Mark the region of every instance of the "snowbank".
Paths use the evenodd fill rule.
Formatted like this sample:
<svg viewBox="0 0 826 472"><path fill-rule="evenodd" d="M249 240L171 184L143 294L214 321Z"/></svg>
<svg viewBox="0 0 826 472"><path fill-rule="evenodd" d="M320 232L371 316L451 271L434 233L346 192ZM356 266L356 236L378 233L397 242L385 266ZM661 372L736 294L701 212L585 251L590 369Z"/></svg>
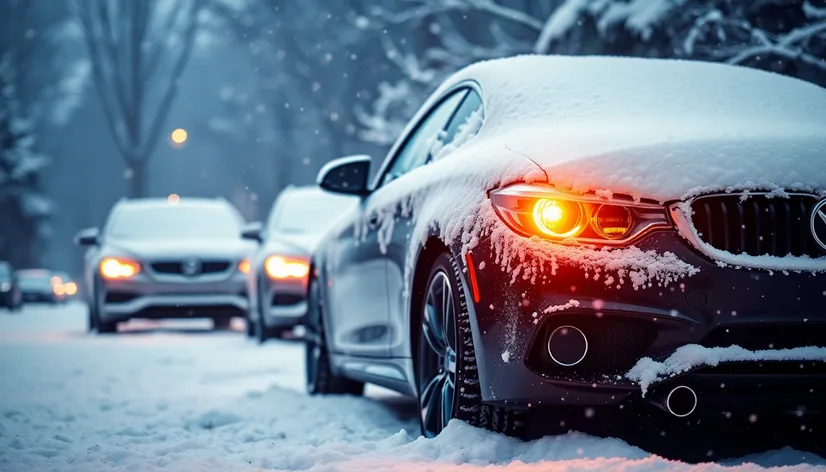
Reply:
<svg viewBox="0 0 826 472"><path fill-rule="evenodd" d="M776 472L826 472L826 459L787 449L756 455L743 460L693 465L662 459L620 440L572 433L525 442L476 429L454 420L437 439L420 438L414 401L369 388L370 398L337 396L309 397L303 393L304 348L298 343L269 343L261 347L244 339L243 333L209 332L209 323L129 323L127 332L112 337L85 334L85 311L81 305L53 308L26 308L21 315L3 315L0 331L0 470L6 472L55 471L204 472L227 471L467 471L503 472L548 471L600 471L761 472L772 466L786 466Z"/></svg>
<svg viewBox="0 0 826 472"><path fill-rule="evenodd" d="M626 378L638 383L644 396L651 385L669 377L675 376L701 366L716 366L721 363L732 362L767 361L826 361L826 347L805 347L789 349L750 351L739 346L719 347L710 348L697 345L686 345L679 348L670 356L662 361L656 361L648 357L640 359L626 374Z"/></svg>

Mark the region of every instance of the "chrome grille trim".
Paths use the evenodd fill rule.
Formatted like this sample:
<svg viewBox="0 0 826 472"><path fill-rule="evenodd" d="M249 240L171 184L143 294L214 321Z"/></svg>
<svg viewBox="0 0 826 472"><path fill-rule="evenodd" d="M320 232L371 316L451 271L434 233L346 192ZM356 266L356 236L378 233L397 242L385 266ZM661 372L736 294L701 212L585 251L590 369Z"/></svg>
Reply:
<svg viewBox="0 0 826 472"><path fill-rule="evenodd" d="M742 200L740 194L715 194L699 196L688 203L692 211L691 220L695 230L703 241L713 247L734 254L745 254L753 256L771 255L776 257L795 256L806 256L816 258L825 254L814 240L808 224L811 211L820 199L817 195L802 193L787 193L788 197L767 197L768 192L750 193L747 199Z"/></svg>

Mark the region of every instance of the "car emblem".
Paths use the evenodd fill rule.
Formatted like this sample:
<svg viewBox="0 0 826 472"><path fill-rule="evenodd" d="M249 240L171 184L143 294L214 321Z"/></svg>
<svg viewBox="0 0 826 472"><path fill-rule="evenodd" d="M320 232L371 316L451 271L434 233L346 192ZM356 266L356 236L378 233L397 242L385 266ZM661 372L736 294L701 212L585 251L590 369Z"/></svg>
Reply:
<svg viewBox="0 0 826 472"><path fill-rule="evenodd" d="M195 258L189 258L182 261L182 271L184 275L189 276L193 276L198 274L201 270L201 264L199 260Z"/></svg>
<svg viewBox="0 0 826 472"><path fill-rule="evenodd" d="M824 249L826 249L826 199L824 199L815 205L810 220L810 228L815 241Z"/></svg>

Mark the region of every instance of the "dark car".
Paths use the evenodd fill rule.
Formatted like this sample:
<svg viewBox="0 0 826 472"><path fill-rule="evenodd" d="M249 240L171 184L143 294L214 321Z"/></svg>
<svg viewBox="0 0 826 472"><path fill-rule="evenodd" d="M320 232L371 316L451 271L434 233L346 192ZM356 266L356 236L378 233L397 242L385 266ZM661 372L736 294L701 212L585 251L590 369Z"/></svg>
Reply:
<svg viewBox="0 0 826 472"><path fill-rule="evenodd" d="M12 267L8 262L0 261L0 307L4 307L12 311L18 311L23 304L22 295L17 278Z"/></svg>
<svg viewBox="0 0 826 472"><path fill-rule="evenodd" d="M418 397L424 435L437 435L452 418L513 435L531 417L559 426L565 411L584 421L598 408L641 412L655 418L696 423L704 419L788 418L797 429L820 436L826 401L826 128L826 89L782 76L744 68L695 62L613 58L573 58L528 56L476 64L452 77L433 94L401 135L372 182L368 181L370 158L352 157L333 161L318 174L321 188L362 198L357 211L338 223L319 244L312 260L307 345L307 386L309 393L362 393L365 381ZM630 429L640 416L623 423Z"/></svg>
<svg viewBox="0 0 826 472"><path fill-rule="evenodd" d="M41 302L53 304L61 303L64 298L61 288L55 279L53 272L47 269L38 268L34 269L26 269L18 270L16 273L23 300L26 302Z"/></svg>

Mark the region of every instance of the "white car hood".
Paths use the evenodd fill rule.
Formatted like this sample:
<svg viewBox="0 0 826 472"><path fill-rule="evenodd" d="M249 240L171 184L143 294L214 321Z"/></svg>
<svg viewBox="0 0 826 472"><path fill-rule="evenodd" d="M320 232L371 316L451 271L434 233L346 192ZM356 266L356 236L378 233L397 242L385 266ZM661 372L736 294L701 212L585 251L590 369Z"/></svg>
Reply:
<svg viewBox="0 0 826 472"><path fill-rule="evenodd" d="M787 127L777 123L750 121L744 118L734 123L724 121L682 122L678 119L655 122L628 122L602 126L598 123L585 127L564 127L551 131L527 129L502 135L492 141L535 162L544 172L548 181L557 187L577 193L596 192L602 195L621 194L665 202L717 191L776 190L826 193L826 121L819 130L808 126Z"/></svg>
<svg viewBox="0 0 826 472"><path fill-rule="evenodd" d="M221 239L216 240L199 238L191 239L161 240L132 240L126 239L108 240L106 244L109 248L124 252L141 259L177 259L185 257L191 257L225 259L237 259L248 256L254 249L255 244L245 240Z"/></svg>

